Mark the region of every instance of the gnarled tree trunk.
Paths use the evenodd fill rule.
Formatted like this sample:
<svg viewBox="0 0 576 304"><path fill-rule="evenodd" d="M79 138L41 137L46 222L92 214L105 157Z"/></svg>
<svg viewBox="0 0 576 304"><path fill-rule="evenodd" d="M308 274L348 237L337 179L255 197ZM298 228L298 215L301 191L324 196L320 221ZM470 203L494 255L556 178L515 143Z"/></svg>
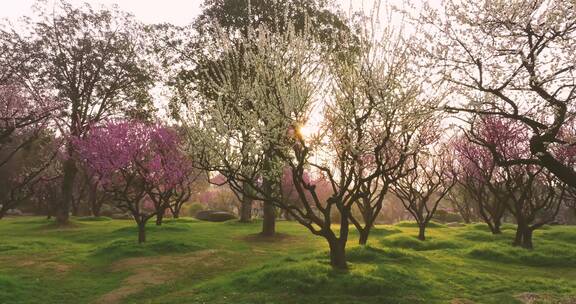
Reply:
<svg viewBox="0 0 576 304"><path fill-rule="evenodd" d="M69 158L64 162L63 169L64 172L62 188L62 200L59 205L56 211L56 220L59 225L67 225L69 222L69 212L72 200L73 200L73 192L74 182L77 172L77 168L75 163L73 159Z"/></svg>
<svg viewBox="0 0 576 304"><path fill-rule="evenodd" d="M426 240L425 233L426 225L424 222L423 224L419 224L419 230L418 239L422 241L424 241Z"/></svg>
<svg viewBox="0 0 576 304"><path fill-rule="evenodd" d="M515 246L521 247L527 249L533 249L533 243L532 239L533 233L533 229L529 226L523 222L519 222L517 228L515 238L513 244Z"/></svg>
<svg viewBox="0 0 576 304"><path fill-rule="evenodd" d="M347 269L346 254L345 249L346 245L346 241L344 241L340 238L336 238L329 240L330 256L330 263L333 268L343 270Z"/></svg>
<svg viewBox="0 0 576 304"><path fill-rule="evenodd" d="M239 221L243 223L247 223L251 222L252 214L252 205L253 201L251 198L244 194L242 197L240 212L240 217ZM246 187L248 186L243 186Z"/></svg>
<svg viewBox="0 0 576 304"><path fill-rule="evenodd" d="M275 209L272 201L268 200L263 200L263 223L261 235L263 236L270 237L275 235L275 220L276 218ZM272 183L269 179L265 178L263 182L263 188L267 193L271 194L273 190Z"/></svg>
<svg viewBox="0 0 576 304"><path fill-rule="evenodd" d="M275 221L276 217L274 205L269 201L264 201L263 204L263 223L261 235L264 236L270 237L275 235Z"/></svg>
<svg viewBox="0 0 576 304"><path fill-rule="evenodd" d="M146 233L145 229L146 221L141 219L137 222L138 226L138 243L140 244L145 242L146 240Z"/></svg>
<svg viewBox="0 0 576 304"><path fill-rule="evenodd" d="M159 210L156 216L156 224L157 226L161 226L163 221L165 210L166 209L162 209L160 210Z"/></svg>
<svg viewBox="0 0 576 304"><path fill-rule="evenodd" d="M370 230L368 229L362 229L357 231L359 231L359 244L362 245L366 245L367 243L368 237L369 239L369 234Z"/></svg>

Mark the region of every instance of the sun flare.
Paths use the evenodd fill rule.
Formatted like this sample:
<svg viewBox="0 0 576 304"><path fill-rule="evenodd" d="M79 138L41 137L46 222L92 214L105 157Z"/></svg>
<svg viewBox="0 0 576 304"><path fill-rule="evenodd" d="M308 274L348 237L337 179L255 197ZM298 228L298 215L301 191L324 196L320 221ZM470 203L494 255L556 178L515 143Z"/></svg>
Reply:
<svg viewBox="0 0 576 304"><path fill-rule="evenodd" d="M307 123L297 128L299 134L305 139L309 139L311 138L318 133L320 127Z"/></svg>

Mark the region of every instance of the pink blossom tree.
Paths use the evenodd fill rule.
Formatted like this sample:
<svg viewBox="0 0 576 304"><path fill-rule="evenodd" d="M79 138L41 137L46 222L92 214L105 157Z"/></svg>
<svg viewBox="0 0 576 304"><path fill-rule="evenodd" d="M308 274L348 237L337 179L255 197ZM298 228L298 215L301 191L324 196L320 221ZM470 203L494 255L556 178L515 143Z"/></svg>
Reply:
<svg viewBox="0 0 576 304"><path fill-rule="evenodd" d="M148 162L138 162L139 170L146 181L144 185L147 193L154 204L157 214L157 219L156 224L161 225L163 217L166 211L181 207L181 203L189 198L190 194L189 185L190 180L197 178L198 175L192 176L192 165L180 149L181 142L179 136L174 129L171 129L160 126L156 126L150 136L148 147L151 151L151 157L149 157Z"/></svg>
<svg viewBox="0 0 576 304"><path fill-rule="evenodd" d="M80 158L91 172L98 176L102 189L109 194L116 206L131 213L138 226L139 235L138 239L139 243L146 242L145 230L146 221L155 216L161 217L162 213L166 211L176 195L178 186L188 175L191 170L188 160L179 151L180 140L175 131L162 125L130 121L120 121L93 128L85 138L78 138L74 140L76 150Z"/></svg>
<svg viewBox="0 0 576 304"><path fill-rule="evenodd" d="M303 208L305 201L313 201L313 194L310 192L304 192L304 201L300 196L297 187L294 183L294 178L292 170L288 167L284 167L280 187L280 195L288 209L291 208ZM302 173L302 182L311 185L315 187L315 194L320 202L324 202L335 193L334 192L328 179L322 174L312 174L305 169ZM290 212L285 211L285 215L288 219L292 219ZM316 209L314 205L312 209Z"/></svg>
<svg viewBox="0 0 576 304"><path fill-rule="evenodd" d="M499 176L500 169L493 160L492 155L487 149L470 141L466 136L463 135L452 142L452 146L456 154L457 167L455 171L457 175L457 182L466 194L465 198L474 201L474 205L478 208L477 212L479 216L488 226L493 234L501 234L501 229L502 219L507 209L507 202L508 198L505 194L504 184ZM456 204L465 204L459 202Z"/></svg>
<svg viewBox="0 0 576 304"><path fill-rule="evenodd" d="M529 249L533 248L532 236L533 231L555 220L561 205L565 198L569 186L562 181L546 168L533 164L519 164L502 166L497 179L501 179L507 200L507 208L514 217L517 224L516 236L513 245ZM494 157L501 158L495 163L514 163L514 160L523 159L531 153L529 144L528 144L531 133L529 129L515 120L491 116L480 118L474 125L469 133L470 140L485 149Z"/></svg>

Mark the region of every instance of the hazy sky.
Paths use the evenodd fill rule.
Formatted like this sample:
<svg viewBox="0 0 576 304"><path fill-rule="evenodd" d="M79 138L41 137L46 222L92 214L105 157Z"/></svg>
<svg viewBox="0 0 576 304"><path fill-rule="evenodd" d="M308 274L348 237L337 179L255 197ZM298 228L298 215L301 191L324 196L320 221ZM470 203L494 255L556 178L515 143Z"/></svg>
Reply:
<svg viewBox="0 0 576 304"><path fill-rule="evenodd" d="M102 4L108 6L116 4L123 10L133 13L138 19L146 23L150 23L169 22L174 24L183 25L190 23L200 12L200 7L203 0L67 0L72 4L76 5L87 2L95 6ZM31 11L31 7L36 0L0 0L0 18L7 18L11 20L15 20L22 15L29 15ZM371 7L374 0L336 0L344 10L348 11L352 2L354 10L364 7ZM50 4L56 0L48 0Z"/></svg>
<svg viewBox="0 0 576 304"><path fill-rule="evenodd" d="M180 25L188 24L192 20L200 13L200 6L203 0L67 0L74 5L78 5L82 3L88 3L95 6L102 5L110 6L116 4L123 10L133 13L139 20L148 23L169 22ZM0 18L7 18L14 20L23 15L30 14L32 6L36 0L0 0ZM48 0L52 4L55 0Z"/></svg>

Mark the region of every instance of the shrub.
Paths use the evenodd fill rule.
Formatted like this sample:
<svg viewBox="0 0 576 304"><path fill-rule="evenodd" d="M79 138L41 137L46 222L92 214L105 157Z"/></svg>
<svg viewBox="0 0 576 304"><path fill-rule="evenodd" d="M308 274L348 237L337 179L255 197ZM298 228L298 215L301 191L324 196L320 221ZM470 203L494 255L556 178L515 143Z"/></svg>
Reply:
<svg viewBox="0 0 576 304"><path fill-rule="evenodd" d="M434 220L442 223L455 222L462 222L463 220L460 214L456 213L454 213L444 210L437 210L434 215L433 218Z"/></svg>
<svg viewBox="0 0 576 304"><path fill-rule="evenodd" d="M198 203L193 203L189 204L185 204L182 208L180 216L181 215L182 216L195 217L197 213L204 210L205 208L202 204Z"/></svg>

